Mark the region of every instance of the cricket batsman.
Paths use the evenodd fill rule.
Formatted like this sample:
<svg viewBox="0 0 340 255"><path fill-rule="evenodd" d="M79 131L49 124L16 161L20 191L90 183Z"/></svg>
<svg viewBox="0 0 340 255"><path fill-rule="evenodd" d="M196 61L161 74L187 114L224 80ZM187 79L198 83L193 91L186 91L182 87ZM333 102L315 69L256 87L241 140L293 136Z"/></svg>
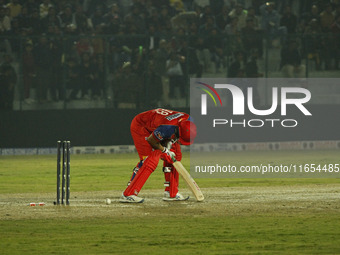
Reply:
<svg viewBox="0 0 340 255"><path fill-rule="evenodd" d="M178 191L179 177L178 173L172 164L176 161L180 161L182 157L181 149L180 145L188 145L192 144L196 135L196 126L188 114L181 112L159 108L159 109L150 110L139 114L133 119L130 128L131 134L137 151L139 155L140 160L134 169L132 176L128 184L119 201L129 203L142 203L145 199L138 197L139 193L146 181L158 165L160 159L163 159L163 170L165 177L165 190L163 200L168 201L181 201L186 200L190 197L183 197Z"/></svg>

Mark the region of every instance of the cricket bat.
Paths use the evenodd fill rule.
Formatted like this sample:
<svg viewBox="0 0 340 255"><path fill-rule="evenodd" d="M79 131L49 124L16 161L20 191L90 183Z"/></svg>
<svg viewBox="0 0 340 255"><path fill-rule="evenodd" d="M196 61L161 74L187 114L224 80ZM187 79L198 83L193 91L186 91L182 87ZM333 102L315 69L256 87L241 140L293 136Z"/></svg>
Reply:
<svg viewBox="0 0 340 255"><path fill-rule="evenodd" d="M190 175L180 161L177 161L173 163L173 165L176 169L177 171L185 181L193 193L197 201L202 201L204 200L204 196L199 187L195 181Z"/></svg>

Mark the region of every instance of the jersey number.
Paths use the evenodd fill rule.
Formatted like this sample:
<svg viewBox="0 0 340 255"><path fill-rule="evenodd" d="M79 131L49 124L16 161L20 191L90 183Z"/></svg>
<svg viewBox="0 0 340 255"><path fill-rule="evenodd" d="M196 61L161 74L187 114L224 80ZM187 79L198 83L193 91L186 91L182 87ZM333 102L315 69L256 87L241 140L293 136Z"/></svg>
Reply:
<svg viewBox="0 0 340 255"><path fill-rule="evenodd" d="M160 109L156 109L156 112L159 114L166 116L174 112L166 109L164 109L158 108Z"/></svg>

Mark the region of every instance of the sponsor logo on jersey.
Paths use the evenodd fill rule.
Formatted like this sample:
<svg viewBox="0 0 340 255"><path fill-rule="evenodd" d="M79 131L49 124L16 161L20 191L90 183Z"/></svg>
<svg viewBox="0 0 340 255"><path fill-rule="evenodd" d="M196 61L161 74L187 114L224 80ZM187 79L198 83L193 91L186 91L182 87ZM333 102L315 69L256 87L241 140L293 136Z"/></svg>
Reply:
<svg viewBox="0 0 340 255"><path fill-rule="evenodd" d="M165 118L170 121L171 121L180 117L184 115L183 113L176 113L167 117Z"/></svg>

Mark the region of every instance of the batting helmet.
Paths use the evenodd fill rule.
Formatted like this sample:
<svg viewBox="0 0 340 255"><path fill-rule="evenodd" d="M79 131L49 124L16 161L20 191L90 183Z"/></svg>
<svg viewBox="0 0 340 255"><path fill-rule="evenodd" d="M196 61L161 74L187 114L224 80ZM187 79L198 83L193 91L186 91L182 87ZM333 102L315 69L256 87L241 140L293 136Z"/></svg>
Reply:
<svg viewBox="0 0 340 255"><path fill-rule="evenodd" d="M191 121L185 120L187 121L183 121L179 122L179 142L183 145L190 145L193 143L197 133L196 129L196 125Z"/></svg>

